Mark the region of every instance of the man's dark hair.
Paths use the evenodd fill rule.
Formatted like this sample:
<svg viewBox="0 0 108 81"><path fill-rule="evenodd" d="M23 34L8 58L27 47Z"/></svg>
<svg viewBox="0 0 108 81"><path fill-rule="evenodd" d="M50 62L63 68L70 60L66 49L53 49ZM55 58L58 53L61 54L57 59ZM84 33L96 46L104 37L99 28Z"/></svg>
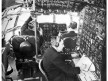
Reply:
<svg viewBox="0 0 108 81"><path fill-rule="evenodd" d="M76 45L76 39L69 38L65 38L64 41L64 47L66 48L75 49Z"/></svg>
<svg viewBox="0 0 108 81"><path fill-rule="evenodd" d="M77 23L76 22L72 22L71 24L70 22L70 26L72 29L76 29L77 27Z"/></svg>

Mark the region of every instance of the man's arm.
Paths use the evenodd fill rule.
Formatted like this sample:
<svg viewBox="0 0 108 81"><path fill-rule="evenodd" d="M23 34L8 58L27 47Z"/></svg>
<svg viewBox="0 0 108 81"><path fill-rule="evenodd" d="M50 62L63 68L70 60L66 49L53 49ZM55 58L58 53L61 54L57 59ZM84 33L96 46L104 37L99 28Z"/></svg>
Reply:
<svg viewBox="0 0 108 81"><path fill-rule="evenodd" d="M59 68L61 70L67 74L71 74L69 75L74 74L79 74L80 72L80 68L78 67L74 67L69 64L66 64L64 60L60 58L63 58L60 56L58 57L53 60L53 64Z"/></svg>

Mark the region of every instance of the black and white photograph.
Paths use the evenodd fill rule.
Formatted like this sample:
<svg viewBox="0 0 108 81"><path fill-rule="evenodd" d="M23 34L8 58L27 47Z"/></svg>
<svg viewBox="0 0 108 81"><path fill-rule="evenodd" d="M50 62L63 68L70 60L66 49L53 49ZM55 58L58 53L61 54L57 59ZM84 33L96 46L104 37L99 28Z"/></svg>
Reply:
<svg viewBox="0 0 108 81"><path fill-rule="evenodd" d="M106 50L107 46L107 11L107 0L1 0L1 55L1 81L107 81L107 54Z"/></svg>

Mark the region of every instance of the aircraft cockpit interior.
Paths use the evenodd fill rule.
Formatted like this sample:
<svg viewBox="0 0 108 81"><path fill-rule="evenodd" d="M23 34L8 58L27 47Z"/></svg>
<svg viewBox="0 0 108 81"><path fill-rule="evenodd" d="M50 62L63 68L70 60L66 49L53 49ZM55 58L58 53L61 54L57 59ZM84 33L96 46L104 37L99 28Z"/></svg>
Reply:
<svg viewBox="0 0 108 81"><path fill-rule="evenodd" d="M16 0L14 1L19 4L18 5L9 7L5 9L2 13L2 68L2 81L57 81L104 81L102 80L107 81L105 80L106 72L106 0L18 0L20 1Z"/></svg>

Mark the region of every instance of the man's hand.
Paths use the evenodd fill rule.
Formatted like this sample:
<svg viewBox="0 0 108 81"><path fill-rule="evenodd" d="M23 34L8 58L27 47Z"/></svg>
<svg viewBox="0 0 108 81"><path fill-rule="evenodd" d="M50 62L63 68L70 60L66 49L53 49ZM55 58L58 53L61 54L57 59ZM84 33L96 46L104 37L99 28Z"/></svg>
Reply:
<svg viewBox="0 0 108 81"><path fill-rule="evenodd" d="M87 66L86 64L82 64L80 68L81 71L85 71L85 70Z"/></svg>

